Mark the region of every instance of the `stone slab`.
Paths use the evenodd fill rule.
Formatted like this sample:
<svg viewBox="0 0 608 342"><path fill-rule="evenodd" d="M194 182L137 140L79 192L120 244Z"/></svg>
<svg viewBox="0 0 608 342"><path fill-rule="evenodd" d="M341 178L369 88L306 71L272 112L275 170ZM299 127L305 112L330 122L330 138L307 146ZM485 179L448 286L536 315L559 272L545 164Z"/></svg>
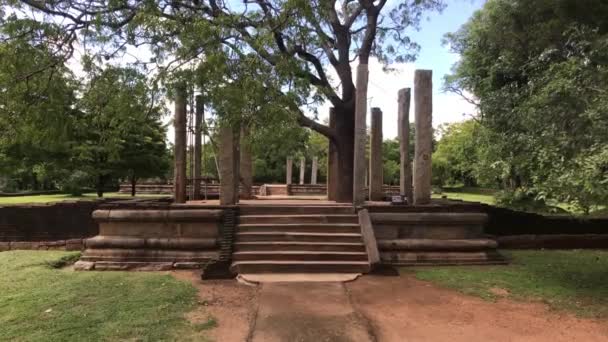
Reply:
<svg viewBox="0 0 608 342"><path fill-rule="evenodd" d="M258 310L251 338L252 342L278 342L289 341L308 342L331 341L349 342L350 341L365 342L375 340L370 336L367 322L353 309L343 283L305 283L266 283L261 285Z"/></svg>
<svg viewBox="0 0 608 342"><path fill-rule="evenodd" d="M357 279L362 273L327 273L323 274L317 273L285 273L283 274L239 274L237 280L250 284L277 283L297 283L308 282L312 283L325 282L348 282Z"/></svg>

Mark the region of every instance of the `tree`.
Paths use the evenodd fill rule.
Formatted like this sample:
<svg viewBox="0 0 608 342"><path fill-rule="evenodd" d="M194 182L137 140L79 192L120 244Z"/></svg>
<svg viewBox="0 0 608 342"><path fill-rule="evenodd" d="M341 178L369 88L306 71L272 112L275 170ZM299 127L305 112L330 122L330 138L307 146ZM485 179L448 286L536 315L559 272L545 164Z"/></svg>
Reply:
<svg viewBox="0 0 608 342"><path fill-rule="evenodd" d="M41 24L34 21L14 18L7 22L1 22L0 33L0 172L10 177L13 190L22 189L47 189L55 186L54 181L66 175L64 171L68 164L69 149L68 142L74 115L74 110L76 83L73 75L62 63L58 63L51 45L45 38L52 38L58 28L51 24Z"/></svg>
<svg viewBox="0 0 608 342"><path fill-rule="evenodd" d="M164 143L165 130L159 121L162 113L156 90L149 87L145 75L132 68L120 68L110 66L103 70L94 68L90 70L91 76L79 105L81 110L76 123L76 135L73 148L73 159L78 168L88 173L94 180L96 190L99 197L103 195L104 188L110 180L123 176L128 176L133 184L139 176L164 175L166 150Z"/></svg>
<svg viewBox="0 0 608 342"><path fill-rule="evenodd" d="M446 37L453 50L461 55L460 61L455 65L454 74L447 79L446 88L461 94L473 94L474 98L466 97L479 107L481 122L488 132L487 158L504 187L511 189L527 189L525 193L534 192L539 199L552 198L576 204L588 211L590 204L608 203L606 192L594 190L605 189L608 165L604 152L607 145L608 109L608 42L608 3L600 0L581 1L571 0L508 1L504 0L490 0L459 31Z"/></svg>
<svg viewBox="0 0 608 342"><path fill-rule="evenodd" d="M433 174L437 184L440 186L449 184L453 185L461 183L465 186L474 186L478 185L477 176L477 167L479 164L479 154L482 147L479 143L480 130L482 129L477 121L471 119L466 121L455 123L442 125L439 129L439 133L441 137L433 154Z"/></svg>
<svg viewBox="0 0 608 342"><path fill-rule="evenodd" d="M150 62L163 64L163 73L194 60L206 59L211 46L239 59L247 57L256 61L252 66L256 71L268 73L260 77L269 94L276 95L297 118L298 122L324 135L336 144L340 161L340 175L337 194L338 201L352 201L355 89L350 63L356 59L362 64L367 64L371 55L385 62L414 60L418 47L405 33L407 28L416 27L425 11L443 8L441 0L398 1L390 8L386 8L387 0L298 1L288 0L261 0L236 4L216 0L184 2L170 2L79 0L62 0L50 2L24 0L16 6L12 1L3 0L15 10L22 10L23 15L29 15L29 10L45 14L45 20L62 23L65 45L72 46L77 37L98 43L95 51L97 55L109 58L125 51L127 46L150 45L155 57ZM336 111L336 128L330 128L306 117L301 109L312 98L312 104L328 99ZM336 73L340 86L336 89L329 75L330 69ZM217 42L221 42L222 49L217 48Z"/></svg>

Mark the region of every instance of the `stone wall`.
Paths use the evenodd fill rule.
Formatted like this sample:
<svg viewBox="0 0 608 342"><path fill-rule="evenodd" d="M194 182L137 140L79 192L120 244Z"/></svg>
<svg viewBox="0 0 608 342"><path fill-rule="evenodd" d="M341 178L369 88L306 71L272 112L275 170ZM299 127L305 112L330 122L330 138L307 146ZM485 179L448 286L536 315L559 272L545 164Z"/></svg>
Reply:
<svg viewBox="0 0 608 342"><path fill-rule="evenodd" d="M254 185L252 188L252 195L284 195L303 196L307 195L322 196L327 194L327 189L325 184L290 184L288 191L284 184L266 184L262 185ZM172 195L173 186L170 184L141 183L136 185L136 194L153 194ZM207 184L207 194L208 198L218 198L220 184ZM400 190L398 185L383 185L383 191L386 196L398 195ZM131 184L122 183L118 192L131 194ZM204 183L201 187L201 194L204 195L205 189ZM190 193L190 189L188 186L187 193ZM260 188L267 188L266 193L265 191ZM365 187L365 192L369 191ZM274 189L267 189L271 187Z"/></svg>
<svg viewBox="0 0 608 342"><path fill-rule="evenodd" d="M488 216L479 205L472 205L442 201L434 201L430 204L411 206L373 205L367 206L382 262L397 265L471 265L505 263L504 259L496 250L497 242L484 234L484 225L488 220Z"/></svg>
<svg viewBox="0 0 608 342"><path fill-rule="evenodd" d="M219 256L222 224L224 215L224 207L217 206L211 207L175 204L135 205L128 206L120 205L106 205L93 212L93 218L99 225L99 235L85 240L86 249L77 265L77 269L113 270L122 269L136 269L159 270L178 268L198 268L212 260L217 260Z"/></svg>
<svg viewBox="0 0 608 342"><path fill-rule="evenodd" d="M588 218L565 215L543 215L524 212L477 203L447 200L434 200L432 205L420 206L372 206L368 208L373 221L376 216L376 227L377 240L388 240L406 237L429 236L442 230L437 228L427 229L407 227L405 223L394 219L390 223L390 215L384 215L386 219L378 221L378 216L373 213L412 213L416 212L441 213L485 213L488 217L483 229L483 235L494 239L498 244L498 248L517 249L536 249L543 248L552 249L599 248L608 248L608 217L600 218Z"/></svg>
<svg viewBox="0 0 608 342"><path fill-rule="evenodd" d="M141 183L136 185L136 194L148 194L173 195L173 185L169 184ZM218 198L220 190L220 184L207 184L206 187L204 183L201 186L201 196L203 199L206 191L208 198ZM120 185L119 192L129 194L131 193L131 185L124 183ZM253 185L252 188L252 194L257 195L260 187ZM187 194L190 194L190 186L187 186Z"/></svg>
<svg viewBox="0 0 608 342"><path fill-rule="evenodd" d="M81 240L98 234L98 227L91 217L92 212L103 202L97 201L75 201L73 202L61 202L50 204L37 204L13 205L0 207L0 242L5 243L3 248L7 248L6 242L11 242L10 249L45 249L63 246L69 249L81 249L76 247L78 240L82 246ZM40 241L54 241L54 244L46 243L40 243Z"/></svg>

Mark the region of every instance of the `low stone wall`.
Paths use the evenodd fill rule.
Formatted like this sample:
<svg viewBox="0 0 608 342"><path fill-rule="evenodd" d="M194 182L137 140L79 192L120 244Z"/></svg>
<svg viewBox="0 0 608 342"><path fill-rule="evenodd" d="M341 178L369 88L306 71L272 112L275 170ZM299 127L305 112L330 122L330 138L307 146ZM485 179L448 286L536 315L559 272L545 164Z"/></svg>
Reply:
<svg viewBox="0 0 608 342"><path fill-rule="evenodd" d="M500 248L511 249L604 249L608 248L608 234L547 234L543 235L531 234L525 234L521 235L516 235L498 236L497 239Z"/></svg>
<svg viewBox="0 0 608 342"><path fill-rule="evenodd" d="M41 241L66 241L86 238L98 235L98 226L91 216L92 212L106 201L68 201L49 204L37 204L9 205L0 207L0 242L27 242L35 246ZM28 244L20 244L24 247Z"/></svg>
<svg viewBox="0 0 608 342"><path fill-rule="evenodd" d="M20 241L4 242L0 242L0 252L4 251L17 250L58 250L77 251L84 250L85 245L84 243L84 239L71 239L67 240L43 241Z"/></svg>
<svg viewBox="0 0 608 342"><path fill-rule="evenodd" d="M608 248L608 218L589 218L566 215L544 215L529 213L478 203L449 200L434 200L432 204L427 206L378 206L370 207L370 213L378 212L391 213L424 212L465 213L484 213L488 216L482 233L486 236L498 242L498 248L513 249L537 249L544 248L551 249ZM376 232L380 237L393 238L399 234L399 230L383 227L382 223Z"/></svg>
<svg viewBox="0 0 608 342"><path fill-rule="evenodd" d="M86 249L75 268L79 269L111 270L126 269L165 270L175 268L200 268L209 261L218 259L220 247L220 232L224 210L218 206L212 209L199 206L179 205L135 205L128 207L123 205L113 206L105 206L93 212L93 218L99 225L99 235L85 240Z"/></svg>
<svg viewBox="0 0 608 342"><path fill-rule="evenodd" d="M504 259L496 250L498 244L484 233L484 226L488 220L488 215L482 211L480 206L442 201L435 201L431 204L422 206L402 206L378 205L365 207L370 211L370 216L382 263L398 265L455 265L488 264L505 263Z"/></svg>
<svg viewBox="0 0 608 342"><path fill-rule="evenodd" d="M136 194L150 194L169 195L173 195L173 184L161 184L143 183L136 185ZM206 193L208 198L215 198L219 197L220 188L220 184L207 184L201 183L201 197ZM120 185L119 192L129 194L131 193L131 184L122 183ZM259 191L259 186L254 185L252 188L252 194L257 195ZM189 194L191 190L191 186L189 184L187 187L187 194Z"/></svg>
<svg viewBox="0 0 608 342"><path fill-rule="evenodd" d="M327 188L325 184L291 184L288 186L285 184L264 184L262 185L254 185L252 188L253 195L267 196L278 195L283 195L304 196L308 195L315 196L322 196L327 194ZM172 195L173 191L173 185L166 184L142 183L136 185L136 194L153 194ZM208 198L218 198L220 189L219 184L207 184L206 189ZM399 186L391 185L383 185L383 190L386 197L399 194ZM120 185L119 193L131 193L131 184L124 183ZM201 184L201 192L204 193L205 189L204 183ZM189 193L190 186L187 186L187 193Z"/></svg>
<svg viewBox="0 0 608 342"><path fill-rule="evenodd" d="M298 196L304 196L308 195L317 196L323 196L327 194L327 189L326 185L322 184L313 185L311 184L302 184L304 185L296 184L290 184L289 187L289 195Z"/></svg>
<svg viewBox="0 0 608 342"><path fill-rule="evenodd" d="M490 219L488 223L488 233L499 236L518 235L555 235L608 234L608 217L600 218L593 218L577 217L569 215L544 215L522 212L504 208L485 205L481 205L488 214Z"/></svg>

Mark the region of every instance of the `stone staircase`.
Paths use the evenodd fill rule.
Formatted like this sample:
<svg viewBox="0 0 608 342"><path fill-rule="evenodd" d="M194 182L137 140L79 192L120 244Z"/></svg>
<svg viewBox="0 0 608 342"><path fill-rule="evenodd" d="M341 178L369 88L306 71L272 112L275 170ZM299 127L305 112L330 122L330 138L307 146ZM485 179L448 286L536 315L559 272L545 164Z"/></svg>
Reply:
<svg viewBox="0 0 608 342"><path fill-rule="evenodd" d="M239 274L264 273L364 273L369 272L370 266L357 215L352 206L336 205L303 206L293 205L252 205L250 206L241 206L236 232L232 257L231 271Z"/></svg>

